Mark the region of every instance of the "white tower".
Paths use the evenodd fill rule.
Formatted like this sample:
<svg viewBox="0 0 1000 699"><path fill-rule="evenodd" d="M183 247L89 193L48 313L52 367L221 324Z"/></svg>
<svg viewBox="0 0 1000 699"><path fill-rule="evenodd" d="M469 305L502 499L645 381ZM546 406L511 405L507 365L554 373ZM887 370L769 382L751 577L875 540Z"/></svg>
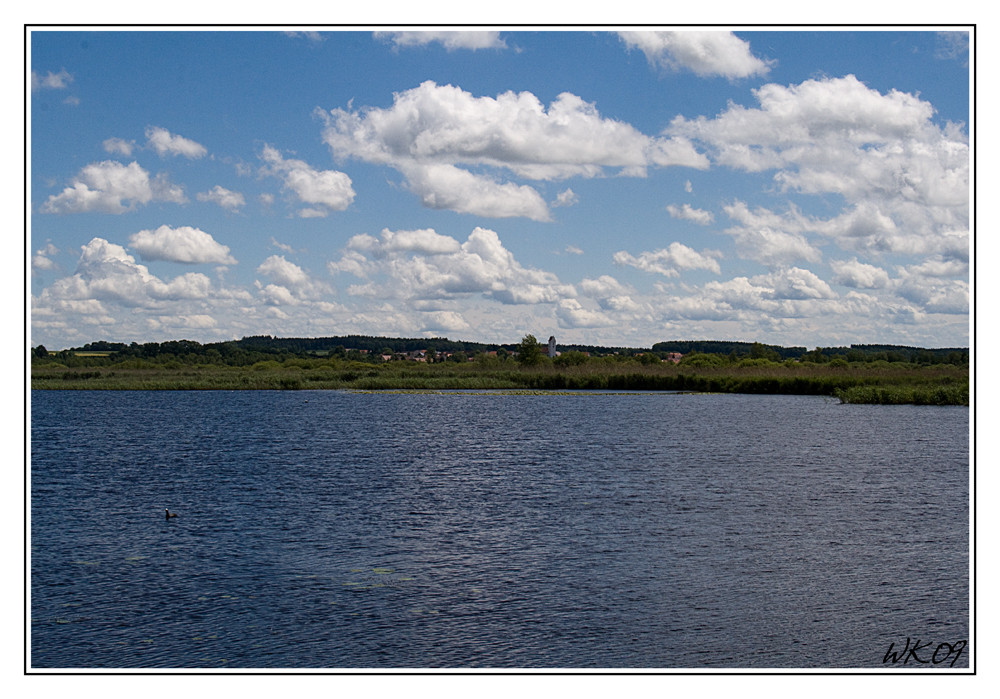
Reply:
<svg viewBox="0 0 1000 699"><path fill-rule="evenodd" d="M555 358L557 355L556 344L556 340L554 336L550 336L548 343L548 351L547 353L550 358Z"/></svg>

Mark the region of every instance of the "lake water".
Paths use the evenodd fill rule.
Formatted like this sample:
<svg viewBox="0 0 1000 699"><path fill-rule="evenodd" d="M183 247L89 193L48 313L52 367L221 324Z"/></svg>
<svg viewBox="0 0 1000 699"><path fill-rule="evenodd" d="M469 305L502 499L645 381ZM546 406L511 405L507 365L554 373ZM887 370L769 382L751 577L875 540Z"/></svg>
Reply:
<svg viewBox="0 0 1000 699"><path fill-rule="evenodd" d="M969 607L969 412L968 408L846 405L822 397L664 394L587 395L361 394L346 392L31 392L30 661L32 668L800 668L969 667ZM902 664L905 639L922 643L916 657L939 662ZM892 643L900 660L883 662ZM180 515L167 521L164 507Z"/></svg>

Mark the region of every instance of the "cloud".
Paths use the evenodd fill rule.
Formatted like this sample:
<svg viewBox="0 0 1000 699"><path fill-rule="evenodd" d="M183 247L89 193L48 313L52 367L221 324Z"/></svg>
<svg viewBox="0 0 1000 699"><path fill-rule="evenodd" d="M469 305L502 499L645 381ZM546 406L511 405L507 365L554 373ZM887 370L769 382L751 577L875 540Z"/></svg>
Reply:
<svg viewBox="0 0 1000 699"><path fill-rule="evenodd" d="M139 231L130 237L130 245L140 253L144 260L160 260L191 264L204 263L214 263L226 265L236 264L236 260L230 255L229 248L216 242L211 235L195 228L185 226L174 228L164 225L154 231L148 230Z"/></svg>
<svg viewBox="0 0 1000 699"><path fill-rule="evenodd" d="M439 43L446 48L449 52L460 49L476 50L481 49L503 49L508 47L497 31L375 31L372 36L377 40L391 42L396 49L427 45L431 43Z"/></svg>
<svg viewBox="0 0 1000 699"><path fill-rule="evenodd" d="M937 39L937 44L935 52L935 57L948 60L955 60L968 55L970 43L970 33L967 31L940 31L936 33Z"/></svg>
<svg viewBox="0 0 1000 699"><path fill-rule="evenodd" d="M893 291L901 297L917 305L924 311L931 313L958 314L967 314L970 306L970 286L967 281L960 279L945 279L923 274L920 269L907 268L902 270L901 277L893 282Z"/></svg>
<svg viewBox="0 0 1000 699"><path fill-rule="evenodd" d="M296 212L296 215L301 218L324 218L329 214L328 209L316 207L303 207Z"/></svg>
<svg viewBox="0 0 1000 699"><path fill-rule="evenodd" d="M808 241L805 231L815 230L817 224L793 207L785 214L777 214L760 206L752 211L743 201L738 201L723 207L726 214L738 224L725 230L726 234L733 236L737 247L737 252L741 257L774 266L783 266L799 260L818 262L821 258L821 252Z"/></svg>
<svg viewBox="0 0 1000 699"><path fill-rule="evenodd" d="M435 299L459 299L477 295L506 304L531 304L555 302L576 295L573 287L560 282L556 275L542 270L523 267L503 245L495 231L477 227L463 243L429 229L413 231L397 231L383 230L379 238L365 234L351 238L341 259L327 265L333 274L349 273L370 281L366 284L352 287L352 294L402 299L410 303Z"/></svg>
<svg viewBox="0 0 1000 699"><path fill-rule="evenodd" d="M629 293L629 289L614 278L609 275L602 275L596 279L586 278L579 284L582 293L595 298L604 298L615 295L623 295Z"/></svg>
<svg viewBox="0 0 1000 699"><path fill-rule="evenodd" d="M959 334L967 320L970 288L965 278L949 278L967 273L958 261L940 259L898 269L899 278L891 279L885 270L856 261L832 263L836 282L855 288L840 296L814 272L798 267L785 267L760 275L708 282L699 287L681 285L681 293L665 284L657 285L660 294L637 299L641 310L625 317L622 322L635 322L654 317L663 327L698 328L699 333L712 334L722 331L731 336L747 335L757 337L766 334L784 344L802 344L802 338L812 338L817 343L831 344L857 342L861 336L910 345L928 344L943 325L951 325ZM938 327L931 331L926 321L927 314L937 314Z"/></svg>
<svg viewBox="0 0 1000 699"><path fill-rule="evenodd" d="M969 268L968 259L946 259L939 256L927 260L917 265L912 265L905 268L907 274L914 274L926 277L940 278L947 277L958 277L967 278L969 273Z"/></svg>
<svg viewBox="0 0 1000 699"><path fill-rule="evenodd" d="M197 159L203 157L207 154L207 149L199 143L178 135L171 134L168 130L161 127L147 127L145 134L148 140L148 146L155 150L161 157L167 155L181 155L190 159Z"/></svg>
<svg viewBox="0 0 1000 699"><path fill-rule="evenodd" d="M472 329L469 323L458 312L452 311L435 311L419 315L419 320L422 332L438 332L442 333L455 332L465 332Z"/></svg>
<svg viewBox="0 0 1000 699"><path fill-rule="evenodd" d="M101 238L93 238L89 243L81 248L82 252L75 275L58 280L46 290L48 296L58 299L86 299L111 300L127 306L156 307L162 302L186 299L204 299L213 295L210 278L198 273L186 273L166 282L149 273L148 268L140 264L120 246Z"/></svg>
<svg viewBox="0 0 1000 699"><path fill-rule="evenodd" d="M602 309L618 313L639 311L640 306L632 297L635 291L622 284L609 275L602 275L596 279L586 278L580 282L579 287L582 294L596 300Z"/></svg>
<svg viewBox="0 0 1000 699"><path fill-rule="evenodd" d="M552 207L563 207L572 206L578 203L579 199L572 189L568 188L558 194L556 200L551 203Z"/></svg>
<svg viewBox="0 0 1000 699"><path fill-rule="evenodd" d="M103 161L85 166L73 181L71 186L65 188L59 195L52 195L40 209L42 213L69 213L98 212L119 214L131 210L138 204L145 204L155 200L182 203L186 201L182 190L168 181L165 176L150 178L149 173L135 162L125 165L116 161Z"/></svg>
<svg viewBox="0 0 1000 699"><path fill-rule="evenodd" d="M73 76L64 69L56 73L48 72L44 77L33 71L31 73L31 87L32 91L44 89L64 89L74 80Z"/></svg>
<svg viewBox="0 0 1000 699"><path fill-rule="evenodd" d="M325 38L321 32L317 31L285 31L284 34L291 38L303 38L315 43L321 42L325 40Z"/></svg>
<svg viewBox="0 0 1000 699"><path fill-rule="evenodd" d="M674 205L668 205L666 208L672 218L675 218L692 221L701 225L708 225L715 219L711 212L700 209L693 208L689 204L685 204L679 208Z"/></svg>
<svg viewBox="0 0 1000 699"><path fill-rule="evenodd" d="M307 288L312 283L307 273L299 266L287 260L284 256L272 255L265 260L257 269L258 273L263 274L286 286L298 289Z"/></svg>
<svg viewBox="0 0 1000 699"><path fill-rule="evenodd" d="M574 177L594 177L612 170L627 176L644 176L649 167L683 166L705 168L708 162L685 138L646 136L628 124L601 117L594 106L574 95L564 92L546 108L531 92L505 92L495 98L475 96L451 85L441 86L427 80L418 87L394 95L393 107L319 112L326 123L322 136L337 158L351 157L392 167L407 177L408 187L421 198L425 206L494 217L519 216L545 221L550 219L546 203L533 187L499 179L481 170L505 171L516 177L531 180L558 180Z"/></svg>
<svg viewBox="0 0 1000 699"><path fill-rule="evenodd" d="M859 177L847 182L828 181L821 174L846 160L870 165L892 152L879 147L887 143L899 143L909 137L940 140L940 132L929 122L934 108L916 97L893 90L886 96L868 88L851 75L841 78L808 80L798 85L767 84L752 90L761 107L754 109L732 104L715 118L699 117L693 120L678 116L669 128L670 132L701 140L714 148L717 162L744 170L755 171L794 165L811 170L799 172L794 181L788 172L786 184L808 191L823 185L835 188L815 191L850 191L871 178L871 172L861 172ZM832 146L834 161L823 167L822 155Z"/></svg>
<svg viewBox="0 0 1000 699"><path fill-rule="evenodd" d="M282 255L272 255L257 267L257 272L275 283L264 286L258 281L256 285L267 302L276 305L297 305L306 301L318 299L332 292L329 286L312 278L303 268L288 260Z"/></svg>
<svg viewBox="0 0 1000 699"><path fill-rule="evenodd" d="M288 253L293 253L294 249L292 246L282 243L273 236L271 236L270 241L271 245L275 247Z"/></svg>
<svg viewBox="0 0 1000 699"><path fill-rule="evenodd" d="M637 257L625 251L616 252L612 258L616 265L631 266L643 271L661 274L670 277L679 276L679 270L705 269L720 274L721 270L716 258L722 255L717 251L707 251L700 253L687 246L677 242L673 242L665 249L643 252Z"/></svg>
<svg viewBox="0 0 1000 699"><path fill-rule="evenodd" d="M752 283L759 288L764 287L770 287L761 294L765 298L802 300L809 299L834 299L836 295L828 284L811 271L795 267L790 268L752 278Z"/></svg>
<svg viewBox="0 0 1000 699"><path fill-rule="evenodd" d="M211 316L204 314L195 314L193 315L160 316L156 319L160 326L175 327L190 329L209 329L217 327L217 321Z"/></svg>
<svg viewBox="0 0 1000 699"><path fill-rule="evenodd" d="M585 308L577 299L563 299L557 304L555 313L559 326L566 329L611 327L619 323L618 319L611 315L597 310Z"/></svg>
<svg viewBox="0 0 1000 699"><path fill-rule="evenodd" d="M56 268L56 263L50 258L60 251L50 242L36 252L31 259L31 266L32 270L44 271L51 270Z"/></svg>
<svg viewBox="0 0 1000 699"><path fill-rule="evenodd" d="M260 170L262 174L278 177L284 182L285 188L293 192L301 202L319 206L307 207L300 210L300 217L321 217L327 215L329 210L340 211L347 209L354 199L355 195L350 177L342 172L332 170L320 171L314 169L302 160L284 158L276 148L265 144L260 157L267 165Z"/></svg>
<svg viewBox="0 0 1000 699"><path fill-rule="evenodd" d="M119 154L130 158L135 146L134 141L128 141L115 137L104 140L102 145L105 151L111 154Z"/></svg>
<svg viewBox="0 0 1000 699"><path fill-rule="evenodd" d="M942 254L956 259L969 260L969 231L961 222L965 215L953 215L947 211L928 209L918 204L895 208L888 202L860 202L836 217L815 223L815 231L835 241L842 249L871 254L895 253L909 255L929 255Z"/></svg>
<svg viewBox="0 0 1000 699"><path fill-rule="evenodd" d="M199 193L195 196L199 201L216 203L222 208L228 211L235 212L245 205L245 200L242 193L232 191L217 185L214 188L206 192Z"/></svg>
<svg viewBox="0 0 1000 699"><path fill-rule="evenodd" d="M380 240L365 235L353 237L349 244L350 249L369 251L376 257L386 257L403 253L413 253L421 255L433 255L452 254L460 252L461 247L458 241L451 237L438 234L432 229L394 231L383 229Z"/></svg>
<svg viewBox="0 0 1000 699"><path fill-rule="evenodd" d="M834 282L848 287L864 289L878 289L885 288L889 282L889 275L884 269L860 262L855 258L849 261L831 261L830 265L835 274Z"/></svg>
<svg viewBox="0 0 1000 699"><path fill-rule="evenodd" d="M547 205L537 190L527 185L520 185L510 182L498 182L492 177L474 174L461 168L446 164L413 165L408 163L399 169L407 176L409 190L419 196L424 206L431 209L447 210L480 216L495 218L524 217L534 220L547 221L551 220Z"/></svg>
<svg viewBox="0 0 1000 699"><path fill-rule="evenodd" d="M825 223L814 222L813 230L835 239L845 249L873 248L898 252L936 249L943 235L969 229L970 149L961 125L935 125L933 105L913 95L894 90L882 95L850 75L840 78L823 78L787 86L768 84L753 91L761 107L755 109L733 104L715 118L675 119L666 132L707 145L716 164L751 172L774 171L773 180L781 190L809 195L839 195L846 201L843 213Z"/></svg>
<svg viewBox="0 0 1000 699"><path fill-rule="evenodd" d="M737 320L758 322L762 319L821 317L844 310L837 305L837 296L824 281L808 270L792 267L767 274L750 277L737 277L729 280L708 282L700 289L685 297L674 297L660 302L667 317L703 320Z"/></svg>
<svg viewBox="0 0 1000 699"><path fill-rule="evenodd" d="M722 76L732 79L767 74L771 63L752 56L748 43L730 32L714 31L622 31L617 33L629 49L636 48L642 50L650 64L673 70L687 69L700 76Z"/></svg>

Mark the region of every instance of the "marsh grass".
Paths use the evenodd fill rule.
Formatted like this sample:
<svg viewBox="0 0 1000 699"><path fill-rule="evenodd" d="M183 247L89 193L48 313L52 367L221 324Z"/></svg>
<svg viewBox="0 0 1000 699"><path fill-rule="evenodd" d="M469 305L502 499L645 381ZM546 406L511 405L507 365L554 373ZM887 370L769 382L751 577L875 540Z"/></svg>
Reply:
<svg viewBox="0 0 1000 699"><path fill-rule="evenodd" d="M854 403L891 405L900 404L929 405L969 405L969 390L967 386L857 386L837 391L836 396L844 403Z"/></svg>
<svg viewBox="0 0 1000 699"><path fill-rule="evenodd" d="M700 366L593 360L574 366L560 366L550 363L526 368L513 362L446 362L435 364L400 362L374 364L328 359L293 358L284 362L266 361L244 367L209 364L126 362L69 368L59 363L41 363L32 367L31 387L35 389L108 390L293 390L304 389L418 390L657 391L817 395L834 396L846 403L911 403L929 405L969 405L968 368L949 365L924 366L902 363L845 363L835 366L818 364L761 362L720 366Z"/></svg>

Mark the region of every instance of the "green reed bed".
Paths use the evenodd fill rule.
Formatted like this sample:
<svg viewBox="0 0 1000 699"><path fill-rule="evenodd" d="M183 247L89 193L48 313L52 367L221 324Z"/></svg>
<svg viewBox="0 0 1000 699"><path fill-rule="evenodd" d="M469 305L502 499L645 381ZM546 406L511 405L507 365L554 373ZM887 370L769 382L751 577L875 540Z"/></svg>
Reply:
<svg viewBox="0 0 1000 699"><path fill-rule="evenodd" d="M313 389L412 390L655 391L814 395L835 396L845 403L911 403L929 405L969 405L968 368L949 365L923 366L899 363L842 364L837 366L805 363L744 362L721 366L700 366L593 360L572 367L547 362L537 366L522 366L513 361L420 363L399 361L379 364L331 359L290 359L284 362L264 361L248 366L137 362L112 363L101 357L99 365L68 367L55 363L40 363L32 368L31 387L37 389L118 390L285 390Z"/></svg>
<svg viewBox="0 0 1000 699"><path fill-rule="evenodd" d="M836 396L844 403L879 404L888 405L903 404L926 405L969 405L969 386L894 386L890 387L870 386L857 386L837 391Z"/></svg>

